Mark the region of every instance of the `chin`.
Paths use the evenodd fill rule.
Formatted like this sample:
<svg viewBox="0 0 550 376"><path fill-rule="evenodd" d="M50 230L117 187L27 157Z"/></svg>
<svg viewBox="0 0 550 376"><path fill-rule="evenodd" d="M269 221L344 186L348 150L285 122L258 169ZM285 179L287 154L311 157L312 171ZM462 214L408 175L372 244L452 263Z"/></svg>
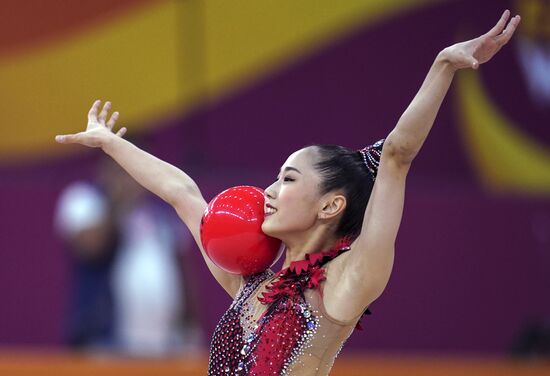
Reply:
<svg viewBox="0 0 550 376"><path fill-rule="evenodd" d="M265 222L263 222L261 228L263 233L268 236L273 236L272 232L270 230L270 226L266 225Z"/></svg>
<svg viewBox="0 0 550 376"><path fill-rule="evenodd" d="M280 239L280 237L281 233L268 224L267 224L264 222L261 227L262 230L264 234L271 237Z"/></svg>

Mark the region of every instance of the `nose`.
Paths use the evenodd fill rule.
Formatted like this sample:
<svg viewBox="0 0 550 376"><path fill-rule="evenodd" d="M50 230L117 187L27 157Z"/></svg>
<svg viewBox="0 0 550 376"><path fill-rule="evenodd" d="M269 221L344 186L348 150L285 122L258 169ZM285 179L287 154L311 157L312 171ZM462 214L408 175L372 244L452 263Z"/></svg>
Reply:
<svg viewBox="0 0 550 376"><path fill-rule="evenodd" d="M274 185L277 183L275 182L265 189L264 192L265 196L270 199L274 199L276 198L276 194L275 192Z"/></svg>

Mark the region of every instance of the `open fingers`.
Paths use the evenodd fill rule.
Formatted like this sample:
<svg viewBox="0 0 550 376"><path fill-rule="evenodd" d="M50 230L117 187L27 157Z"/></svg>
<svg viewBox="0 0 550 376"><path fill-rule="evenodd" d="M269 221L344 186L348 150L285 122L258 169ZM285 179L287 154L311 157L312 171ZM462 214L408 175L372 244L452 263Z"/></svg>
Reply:
<svg viewBox="0 0 550 376"><path fill-rule="evenodd" d="M102 100L96 100L93 104L88 114L88 120L91 121L96 121L97 119L97 114L101 101Z"/></svg>
<svg viewBox="0 0 550 376"><path fill-rule="evenodd" d="M515 15L510 21L506 27L502 32L497 38L497 41L503 44L507 43L510 39L514 33L521 19L520 15Z"/></svg>
<svg viewBox="0 0 550 376"><path fill-rule="evenodd" d="M503 30L506 25L508 19L510 15L510 10L506 9L497 23L487 34L488 35L492 37L495 37L499 35Z"/></svg>
<svg viewBox="0 0 550 376"><path fill-rule="evenodd" d="M106 101L101 112L98 117L98 121L102 123L105 123L107 117L108 111L109 111L111 107L111 103L108 101Z"/></svg>
<svg viewBox="0 0 550 376"><path fill-rule="evenodd" d="M109 130L112 130L114 125L115 125L116 121L118 120L119 114L118 112L114 112L109 120L106 125Z"/></svg>
<svg viewBox="0 0 550 376"><path fill-rule="evenodd" d="M124 127L123 127L115 134L120 137L121 137L126 133L127 129Z"/></svg>
<svg viewBox="0 0 550 376"><path fill-rule="evenodd" d="M66 135L56 135L55 140L56 142L64 144L68 144L77 142L79 134L70 134Z"/></svg>

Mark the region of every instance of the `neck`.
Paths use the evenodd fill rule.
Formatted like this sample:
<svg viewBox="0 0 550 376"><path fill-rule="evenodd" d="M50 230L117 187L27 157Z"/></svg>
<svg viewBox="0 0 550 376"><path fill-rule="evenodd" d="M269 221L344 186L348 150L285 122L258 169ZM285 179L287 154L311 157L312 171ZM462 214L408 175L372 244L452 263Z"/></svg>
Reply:
<svg viewBox="0 0 550 376"><path fill-rule="evenodd" d="M318 232L320 233L315 233L311 236L303 237L299 237L285 241L284 240L286 252L285 259L282 267L283 269L287 268L290 264L292 262L305 259L305 255L308 253L313 253L330 249L335 243L337 239L333 236L322 235L327 233L325 232Z"/></svg>

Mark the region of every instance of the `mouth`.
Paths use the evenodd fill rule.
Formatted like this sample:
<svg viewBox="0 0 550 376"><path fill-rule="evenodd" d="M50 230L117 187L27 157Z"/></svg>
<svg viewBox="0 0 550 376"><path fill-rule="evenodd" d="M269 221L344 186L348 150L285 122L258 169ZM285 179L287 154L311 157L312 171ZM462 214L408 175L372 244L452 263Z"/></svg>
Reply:
<svg viewBox="0 0 550 376"><path fill-rule="evenodd" d="M268 204L266 204L264 212L266 217L271 215L275 213L277 210L277 209Z"/></svg>

